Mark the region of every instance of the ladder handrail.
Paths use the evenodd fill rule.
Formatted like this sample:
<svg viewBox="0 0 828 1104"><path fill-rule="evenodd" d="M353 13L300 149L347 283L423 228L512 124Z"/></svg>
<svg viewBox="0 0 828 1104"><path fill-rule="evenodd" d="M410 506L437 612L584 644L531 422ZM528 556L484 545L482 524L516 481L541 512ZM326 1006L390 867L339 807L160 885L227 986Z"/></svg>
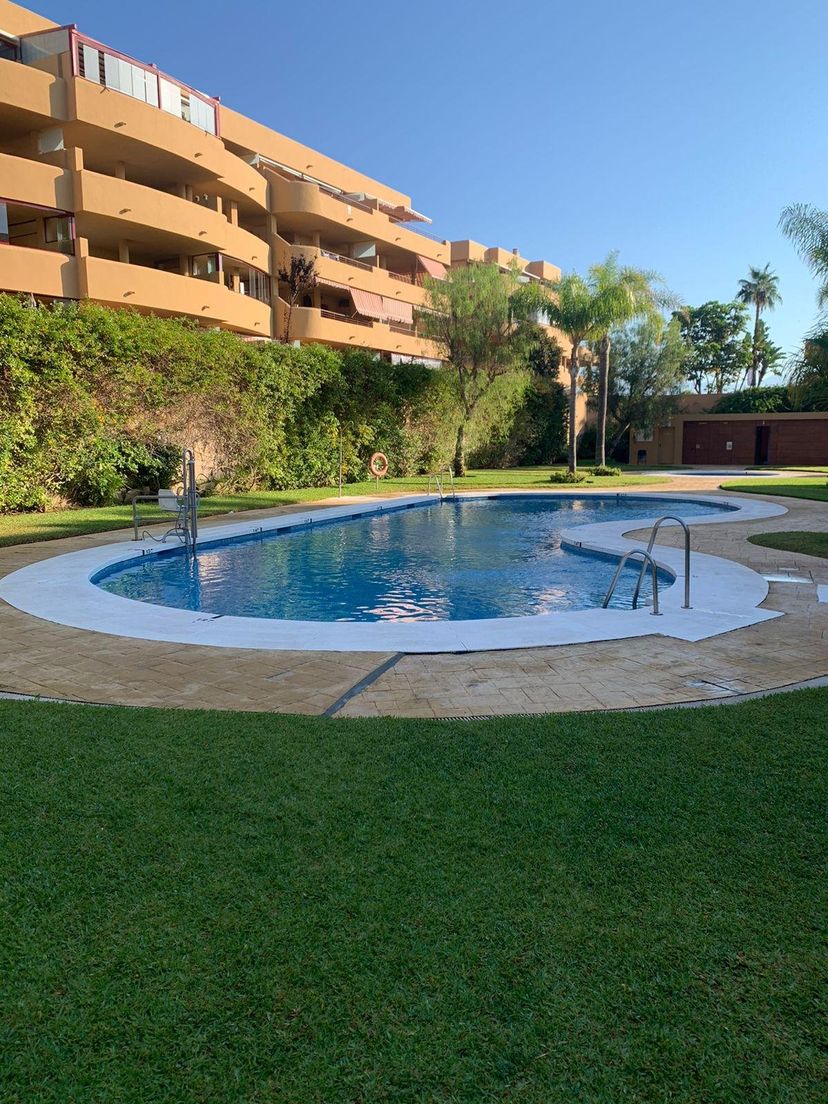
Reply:
<svg viewBox="0 0 828 1104"><path fill-rule="evenodd" d="M602 604L602 608L607 608L614 592L615 588L627 561L638 556L642 557L642 570L639 579L639 585L648 563L651 569L653 589L653 606L652 615L659 616L657 567L653 558L647 550L635 548L629 551L621 558ZM636 608L637 594L632 608Z"/></svg>
<svg viewBox="0 0 828 1104"><path fill-rule="evenodd" d="M431 494L432 483L434 483L436 490L440 497L441 503L446 496L444 491L445 483L443 477L448 473L452 497L456 498L456 492L453 472L451 468L447 466L438 472L432 473L428 476L427 495Z"/></svg>
<svg viewBox="0 0 828 1104"><path fill-rule="evenodd" d="M678 523L684 531L684 598L683 609L690 609L690 530L688 524L680 518L674 515L663 515L657 519L652 528L650 538L646 550L648 554L652 553L658 531L662 524L667 521L672 521ZM635 608L645 572L642 564L642 570L633 595L633 607Z"/></svg>
<svg viewBox="0 0 828 1104"><path fill-rule="evenodd" d="M451 495L456 498L456 493L453 470L448 466L440 471L442 485L445 486L444 481L442 481L442 476L447 473L449 477L449 482L451 489Z"/></svg>

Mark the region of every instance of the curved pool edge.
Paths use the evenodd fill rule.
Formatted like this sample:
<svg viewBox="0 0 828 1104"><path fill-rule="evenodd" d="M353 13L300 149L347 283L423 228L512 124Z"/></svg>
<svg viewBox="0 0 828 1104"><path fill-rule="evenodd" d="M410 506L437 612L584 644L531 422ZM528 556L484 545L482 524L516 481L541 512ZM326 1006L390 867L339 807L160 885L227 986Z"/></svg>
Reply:
<svg viewBox="0 0 828 1104"><path fill-rule="evenodd" d="M575 610L528 617L426 622L314 622L213 615L140 602L110 594L90 581L109 567L169 550L149 539L95 547L39 561L0 579L0 597L19 610L46 621L121 637L214 647L271 650L433 653L499 650L601 641L658 634L695 641L782 615L758 608L767 595L768 583L753 570L729 560L696 552L692 553L692 610L681 610L681 587L673 585L661 592L662 617L654 617L649 610ZM372 502L324 508L304 516L302 512L202 529L203 543L220 543L237 537L411 507L435 500L423 494L382 502ZM610 497L644 499L654 502L712 502L733 508L725 514L694 518L690 526L759 520L787 513L786 507L760 500L686 493L642 494L618 492ZM649 528L662 511L655 509L652 517L589 524L567 528L561 538L571 546L618 556L639 545L623 534ZM681 581L684 571L682 549L656 545L656 564ZM461 498L508 497L525 491L466 492ZM552 497L578 498L578 492L534 491Z"/></svg>

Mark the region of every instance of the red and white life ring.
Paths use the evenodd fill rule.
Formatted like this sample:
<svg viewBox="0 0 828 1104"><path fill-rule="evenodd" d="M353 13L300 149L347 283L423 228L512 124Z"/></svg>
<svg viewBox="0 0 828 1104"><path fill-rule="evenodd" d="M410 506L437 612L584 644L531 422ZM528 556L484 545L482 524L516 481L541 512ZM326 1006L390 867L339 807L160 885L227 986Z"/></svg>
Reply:
<svg viewBox="0 0 828 1104"><path fill-rule="evenodd" d="M372 475L378 478L384 477L387 473L389 468L388 460L385 454L381 452L376 452L371 457L369 461L369 469Z"/></svg>

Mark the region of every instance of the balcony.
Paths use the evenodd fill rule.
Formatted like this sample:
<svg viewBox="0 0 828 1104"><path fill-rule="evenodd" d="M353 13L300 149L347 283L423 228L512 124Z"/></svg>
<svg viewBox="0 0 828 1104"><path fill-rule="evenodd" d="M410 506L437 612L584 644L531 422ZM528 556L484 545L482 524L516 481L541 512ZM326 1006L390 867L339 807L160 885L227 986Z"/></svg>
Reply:
<svg viewBox="0 0 828 1104"><path fill-rule="evenodd" d="M237 201L241 208L266 210L267 183L261 174L226 149L220 138L219 103L152 67L133 60L67 27L20 37L21 61L0 60L0 104L23 105L29 131L56 123L64 125L67 145L93 146L111 161L122 161L142 167L152 161L156 172L171 179L190 182L209 180L218 182L220 193ZM85 128L96 128L93 143L89 143ZM160 150L169 155L165 165L159 157ZM22 115L20 133L26 133Z"/></svg>
<svg viewBox="0 0 828 1104"><path fill-rule="evenodd" d="M182 315L191 317L209 325L219 326L246 334L271 337L271 305L246 294L238 294L217 280L201 279L148 267L91 257L80 258L82 282L90 299L113 306L125 306L160 315Z"/></svg>
<svg viewBox="0 0 828 1104"><path fill-rule="evenodd" d="M271 182L271 206L279 221L292 230L304 231L326 229L326 236L335 238L337 229L346 227L354 232L354 237L384 243L412 254L412 261L419 254L447 265L451 262L449 242L436 241L393 220L376 206L329 192L312 183L303 181L290 181L265 170Z"/></svg>
<svg viewBox="0 0 828 1104"><path fill-rule="evenodd" d="M52 73L27 68L14 60L0 59L0 103L3 109L4 135L13 136L25 134L29 130L38 129L66 118L67 112L66 88L64 82Z"/></svg>
<svg viewBox="0 0 828 1104"><path fill-rule="evenodd" d="M71 211L74 207L74 195L71 172L47 163L0 153L0 200L12 201L25 205Z"/></svg>
<svg viewBox="0 0 828 1104"><path fill-rule="evenodd" d="M351 287L373 292L379 295L410 303L416 307L423 306L426 300L426 294L419 282L418 276L394 273L384 268L351 258L322 247L302 245L292 245L280 238L278 244L280 256L279 267L288 268L290 256L311 257L315 259L317 278L321 284L329 284L335 287Z"/></svg>
<svg viewBox="0 0 828 1104"><path fill-rule="evenodd" d="M42 298L77 299L81 298L77 262L75 257L61 252L0 243L0 292L31 294Z"/></svg>
<svg viewBox="0 0 828 1104"><path fill-rule="evenodd" d="M318 342L339 347L361 348L415 358L440 359L438 350L429 342L417 335L413 327L398 323L377 322L331 310L307 307L294 307L291 319L290 339L305 342ZM279 331L283 334L287 304L279 300Z"/></svg>
<svg viewBox="0 0 828 1104"><path fill-rule="evenodd" d="M70 75L119 92L164 111L212 135L219 135L219 106L217 101L162 73L155 67L137 61L77 32L73 27L62 27L23 35L20 39L20 60L23 65L65 77ZM69 74L63 71L64 59L68 56Z"/></svg>
<svg viewBox="0 0 828 1104"><path fill-rule="evenodd" d="M209 249L232 256L244 263L263 270L270 270L270 246L251 232L229 222L219 210L154 188L83 169L77 175L76 211L81 233L92 240L116 237L128 238L167 254L177 252L189 254Z"/></svg>

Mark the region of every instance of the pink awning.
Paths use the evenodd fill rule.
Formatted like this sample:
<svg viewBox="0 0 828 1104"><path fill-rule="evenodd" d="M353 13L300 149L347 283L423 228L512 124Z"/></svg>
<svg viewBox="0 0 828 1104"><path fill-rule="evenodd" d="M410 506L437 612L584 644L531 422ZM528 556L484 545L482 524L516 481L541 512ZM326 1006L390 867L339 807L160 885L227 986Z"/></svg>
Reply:
<svg viewBox="0 0 828 1104"><path fill-rule="evenodd" d="M383 297L383 301L387 316L391 321L410 325L413 324L413 308L412 304L387 297Z"/></svg>
<svg viewBox="0 0 828 1104"><path fill-rule="evenodd" d="M418 255L418 260L426 272L433 277L437 279L445 279L446 273L446 266L440 262Z"/></svg>
<svg viewBox="0 0 828 1104"><path fill-rule="evenodd" d="M375 318L381 321L387 321L387 312L381 295L352 288L350 290L356 311L365 317Z"/></svg>

